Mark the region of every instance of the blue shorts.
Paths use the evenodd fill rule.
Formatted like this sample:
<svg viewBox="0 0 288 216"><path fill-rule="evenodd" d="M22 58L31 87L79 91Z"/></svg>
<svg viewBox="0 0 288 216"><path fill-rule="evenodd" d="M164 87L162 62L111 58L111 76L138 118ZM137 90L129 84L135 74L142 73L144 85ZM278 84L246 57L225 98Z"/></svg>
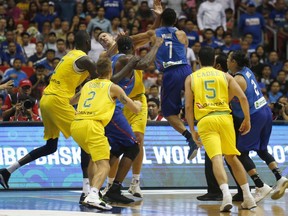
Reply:
<svg viewBox="0 0 288 216"><path fill-rule="evenodd" d="M119 157L124 151L126 147L131 147L129 146L137 145L136 142L136 138L127 120L123 114L122 110L120 108L116 107L112 118L108 125L105 128L105 134L108 139L109 143L111 147L111 151L110 151L114 156Z"/></svg>
<svg viewBox="0 0 288 216"><path fill-rule="evenodd" d="M165 118L166 117L172 115L178 115L179 113L182 108L181 93L183 89L184 91L185 81L186 77L192 73L192 70L190 65L178 65L176 66L172 66L166 69L163 74L163 82L161 90L161 110Z"/></svg>
<svg viewBox="0 0 288 216"><path fill-rule="evenodd" d="M249 133L242 136L240 133L237 138L237 149L241 152L247 152L252 150L256 151L261 150L266 150L269 143L269 141L272 129L272 114L271 109L267 106L266 106L262 108L262 109L255 113L250 116L251 120L251 129Z"/></svg>

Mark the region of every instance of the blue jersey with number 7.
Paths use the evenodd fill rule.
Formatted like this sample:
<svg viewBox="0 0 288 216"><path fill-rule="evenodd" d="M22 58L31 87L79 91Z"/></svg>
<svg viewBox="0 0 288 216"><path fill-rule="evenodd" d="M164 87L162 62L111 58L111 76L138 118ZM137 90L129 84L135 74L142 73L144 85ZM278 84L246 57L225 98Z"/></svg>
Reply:
<svg viewBox="0 0 288 216"><path fill-rule="evenodd" d="M158 50L155 63L158 70L165 73L165 69L172 66L179 65L187 64L186 51L185 45L180 42L177 37L175 33L178 29L174 27L163 27L156 29L156 36L164 39L163 43Z"/></svg>
<svg viewBox="0 0 288 216"><path fill-rule="evenodd" d="M243 69L235 74L235 76L237 75L241 75L245 79L247 86L246 91L244 92L248 100L250 111L250 115L257 112L267 104L266 100L262 93L257 81L253 73L249 68L245 67L243 67ZM244 118L244 115L239 102L238 98L234 97L232 101L231 102L232 109L233 111L233 115L240 118Z"/></svg>

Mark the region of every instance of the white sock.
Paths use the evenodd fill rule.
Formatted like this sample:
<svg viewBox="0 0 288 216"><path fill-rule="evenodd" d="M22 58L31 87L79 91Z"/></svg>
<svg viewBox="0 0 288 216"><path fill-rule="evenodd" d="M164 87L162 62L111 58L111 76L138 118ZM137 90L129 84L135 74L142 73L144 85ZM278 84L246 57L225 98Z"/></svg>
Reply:
<svg viewBox="0 0 288 216"><path fill-rule="evenodd" d="M115 178L109 178L108 176L108 184L112 185L114 181Z"/></svg>
<svg viewBox="0 0 288 216"><path fill-rule="evenodd" d="M252 196L249 188L249 184L247 183L245 184L244 184L240 186L243 192L243 199L245 197Z"/></svg>
<svg viewBox="0 0 288 216"><path fill-rule="evenodd" d="M98 195L99 191L96 187L91 187L89 194L91 194L93 196L99 197L99 193Z"/></svg>
<svg viewBox="0 0 288 216"><path fill-rule="evenodd" d="M221 190L223 195L223 198L227 196L231 196L231 194L229 190L229 187L227 183L223 183L225 184L221 184L220 187Z"/></svg>
<svg viewBox="0 0 288 216"><path fill-rule="evenodd" d="M20 164L17 162L14 163L7 168L8 172L11 174L12 173L20 167Z"/></svg>
<svg viewBox="0 0 288 216"><path fill-rule="evenodd" d="M138 183L140 180L140 174L133 174L132 179L132 183Z"/></svg>
<svg viewBox="0 0 288 216"><path fill-rule="evenodd" d="M90 190L89 179L87 178L83 178L83 187L82 191L83 189L83 193L88 194L89 190Z"/></svg>

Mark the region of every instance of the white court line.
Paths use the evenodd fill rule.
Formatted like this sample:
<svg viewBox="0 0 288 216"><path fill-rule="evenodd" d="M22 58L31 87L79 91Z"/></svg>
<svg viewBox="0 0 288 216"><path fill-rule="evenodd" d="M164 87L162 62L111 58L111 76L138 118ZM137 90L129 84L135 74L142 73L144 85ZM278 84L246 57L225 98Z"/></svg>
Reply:
<svg viewBox="0 0 288 216"><path fill-rule="evenodd" d="M142 189L142 193L145 194L155 194L159 195L164 194L162 195L169 194L203 194L207 193L207 190L205 189L182 189L175 189L167 190L169 189L161 190L146 190ZM231 189L230 192L233 193L237 193L237 190L235 189ZM123 190L124 194L131 194L126 191L128 190ZM70 191L73 192L78 193L82 193L82 191Z"/></svg>
<svg viewBox="0 0 288 216"><path fill-rule="evenodd" d="M58 211L40 210L1 210L0 216L40 216L89 216L93 215L100 216L107 216L107 214L98 213L92 212L82 212L64 211Z"/></svg>

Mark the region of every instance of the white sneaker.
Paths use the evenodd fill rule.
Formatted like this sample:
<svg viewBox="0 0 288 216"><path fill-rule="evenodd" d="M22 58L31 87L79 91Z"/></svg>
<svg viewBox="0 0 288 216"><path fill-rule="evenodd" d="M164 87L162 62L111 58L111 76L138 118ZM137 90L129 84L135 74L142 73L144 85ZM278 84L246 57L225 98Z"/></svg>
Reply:
<svg viewBox="0 0 288 216"><path fill-rule="evenodd" d="M248 197L244 197L244 200L241 204L242 209L246 209L250 210L257 207L255 200L252 195Z"/></svg>
<svg viewBox="0 0 288 216"><path fill-rule="evenodd" d="M266 184L264 183L263 187L260 188L256 187L255 194L254 198L256 203L260 202L263 199L272 191L272 188Z"/></svg>
<svg viewBox="0 0 288 216"><path fill-rule="evenodd" d="M100 191L101 197L104 197L107 191L108 191L112 184L110 184L108 183L104 189Z"/></svg>
<svg viewBox="0 0 288 216"><path fill-rule="evenodd" d="M140 181L136 180L136 181L131 182L130 186L128 190L129 193L136 197L143 198L143 196L140 186Z"/></svg>
<svg viewBox="0 0 288 216"><path fill-rule="evenodd" d="M271 197L273 200L280 199L284 194L287 187L288 189L288 179L284 177L280 177L282 178L277 181L276 187L274 191L271 196Z"/></svg>
<svg viewBox="0 0 288 216"><path fill-rule="evenodd" d="M232 202L232 198L231 194L228 196L223 197L222 205L220 207L220 211L223 212L229 212L232 207L233 207Z"/></svg>
<svg viewBox="0 0 288 216"><path fill-rule="evenodd" d="M83 202L85 204L88 206L93 207L95 207L102 210L111 210L112 208L113 207L109 205L105 202L99 198L100 197L93 194L89 193L91 194L88 194L88 195Z"/></svg>

